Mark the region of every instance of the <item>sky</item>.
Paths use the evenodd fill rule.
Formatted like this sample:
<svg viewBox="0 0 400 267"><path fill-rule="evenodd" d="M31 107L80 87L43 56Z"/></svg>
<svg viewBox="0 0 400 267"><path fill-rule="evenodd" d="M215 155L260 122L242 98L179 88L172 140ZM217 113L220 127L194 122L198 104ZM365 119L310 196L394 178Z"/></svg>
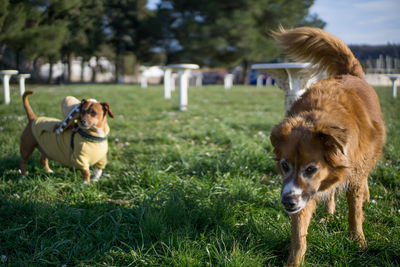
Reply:
<svg viewBox="0 0 400 267"><path fill-rule="evenodd" d="M394 44L400 44L400 0L316 0L310 10L311 14L316 13L323 20L327 23L325 30L341 38L345 43L350 44L384 45L389 43ZM148 7L154 9L159 0L148 0Z"/></svg>
<svg viewBox="0 0 400 267"><path fill-rule="evenodd" d="M323 20L327 23L325 30L339 37L347 44L367 44L371 45L388 44L400 44L400 0L315 0L314 5L310 8L310 13L316 13Z"/></svg>

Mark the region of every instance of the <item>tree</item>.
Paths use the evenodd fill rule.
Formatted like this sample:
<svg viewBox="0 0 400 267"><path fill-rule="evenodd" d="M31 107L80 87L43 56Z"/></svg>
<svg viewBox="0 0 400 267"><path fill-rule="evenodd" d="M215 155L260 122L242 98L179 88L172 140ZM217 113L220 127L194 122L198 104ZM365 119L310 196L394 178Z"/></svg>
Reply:
<svg viewBox="0 0 400 267"><path fill-rule="evenodd" d="M3 21L0 36L0 42L12 48L17 53L17 67L19 70L19 56L21 52L30 59L40 57L45 57L49 60L51 65L56 60L58 56L65 37L68 32L67 28L68 22L67 17L68 11L72 9L77 0L64 1L60 0L45 1L38 0L26 1L10 0L6 6L7 15L0 18ZM50 80L52 75L52 67L50 67ZM4 10L3 6L0 10Z"/></svg>
<svg viewBox="0 0 400 267"><path fill-rule="evenodd" d="M116 57L115 62L116 81L118 82L119 76L124 73L123 67L124 65L123 60L124 56L129 52L135 53L140 47L140 39L139 41L137 30L139 26L145 19L148 15L149 11L146 7L147 0L106 0L105 15L106 13L105 30L107 36L107 40L114 49Z"/></svg>
<svg viewBox="0 0 400 267"><path fill-rule="evenodd" d="M7 0L0 3L0 41L3 45L2 50L4 50L6 46L11 46L16 52L16 62L15 64L19 70L19 55L21 51L25 45L23 41L21 41L21 35L26 23L28 19L28 13L26 7L23 3L11 3Z"/></svg>
<svg viewBox="0 0 400 267"><path fill-rule="evenodd" d="M74 55L82 56L82 63L88 60L98 52L105 41L105 37L103 21L104 11L104 0L87 0L85 1L81 0L76 2L74 11L69 14L68 19L69 23L68 28L69 33L63 44L62 51L63 58L65 58L68 66L68 81L71 82L71 66ZM93 75L95 78L97 68L93 66L92 70L94 71ZM82 73L81 77L83 77Z"/></svg>
<svg viewBox="0 0 400 267"><path fill-rule="evenodd" d="M168 61L173 60L189 61L208 66L221 66L232 67L240 64L245 68L244 77L248 77L248 73L253 62L273 60L278 54L278 50L269 35L270 30L277 29L280 24L286 27L299 26L306 23L323 26L323 22L315 16L310 17L308 11L314 0L238 0L234 1L228 0L211 0L207 1L187 0L162 0L158 7L157 13L160 21L160 31L163 35L159 44L168 54ZM169 47L164 45L163 40L169 40ZM247 83L247 78L242 79Z"/></svg>

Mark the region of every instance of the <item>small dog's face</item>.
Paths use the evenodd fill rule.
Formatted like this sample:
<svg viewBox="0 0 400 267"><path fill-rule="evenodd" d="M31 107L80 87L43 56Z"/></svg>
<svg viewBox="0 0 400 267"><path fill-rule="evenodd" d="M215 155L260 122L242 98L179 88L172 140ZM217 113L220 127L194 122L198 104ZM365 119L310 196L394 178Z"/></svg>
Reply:
<svg viewBox="0 0 400 267"><path fill-rule="evenodd" d="M80 110L79 125L84 129L92 129L101 127L107 114L113 118L114 116L112 112L108 103L104 102L99 103L86 99L82 99L80 106Z"/></svg>
<svg viewBox="0 0 400 267"><path fill-rule="evenodd" d="M337 182L342 179L343 172L346 168L346 162L347 158L344 151L344 140L340 138L341 129L329 127L301 126L294 126L292 122L284 121L273 129L271 136L271 141L274 147L274 152L276 156L277 168L284 178L281 194L281 202L288 213L293 214L301 211L316 194L329 189Z"/></svg>

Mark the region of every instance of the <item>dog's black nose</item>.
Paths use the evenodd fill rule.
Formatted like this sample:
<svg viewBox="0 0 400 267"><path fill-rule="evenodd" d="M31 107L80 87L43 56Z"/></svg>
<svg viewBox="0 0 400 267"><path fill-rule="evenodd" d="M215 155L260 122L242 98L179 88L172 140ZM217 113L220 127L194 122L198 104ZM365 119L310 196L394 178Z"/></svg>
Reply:
<svg viewBox="0 0 400 267"><path fill-rule="evenodd" d="M297 204L296 199L289 195L284 196L281 200L281 203L284 205L285 209L290 210L294 209L296 205Z"/></svg>

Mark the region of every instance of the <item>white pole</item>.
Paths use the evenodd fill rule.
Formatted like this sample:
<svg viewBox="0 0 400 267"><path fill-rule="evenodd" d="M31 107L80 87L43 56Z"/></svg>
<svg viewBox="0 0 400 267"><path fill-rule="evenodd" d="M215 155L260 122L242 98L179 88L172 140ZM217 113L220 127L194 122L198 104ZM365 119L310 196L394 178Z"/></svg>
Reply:
<svg viewBox="0 0 400 267"><path fill-rule="evenodd" d="M4 96L5 104L9 104L10 102L10 93L9 82L11 75L7 74L4 74L3 79Z"/></svg>
<svg viewBox="0 0 400 267"><path fill-rule="evenodd" d="M226 74L224 78L224 88L226 89L230 89L232 87L233 81L233 74Z"/></svg>
<svg viewBox="0 0 400 267"><path fill-rule="evenodd" d="M268 76L266 82L266 86L268 86L272 85L272 77L270 76Z"/></svg>
<svg viewBox="0 0 400 267"><path fill-rule="evenodd" d="M392 84L392 96L393 98L397 98L397 87L396 82L397 78L391 78Z"/></svg>
<svg viewBox="0 0 400 267"><path fill-rule="evenodd" d="M146 76L142 74L140 78L141 84L141 88L147 88L147 78Z"/></svg>
<svg viewBox="0 0 400 267"><path fill-rule="evenodd" d="M262 87L263 83L263 80L264 76L262 75L258 75L257 80L257 87Z"/></svg>
<svg viewBox="0 0 400 267"><path fill-rule="evenodd" d="M183 111L187 110L188 98L188 81L190 74L190 70L188 69L184 70L180 70L179 73L179 108L182 112Z"/></svg>
<svg viewBox="0 0 400 267"><path fill-rule="evenodd" d="M285 92L285 108L286 112L288 112L293 103L306 91L302 88L302 82L301 77L302 73L297 69L290 69L286 68L285 70L288 76L289 88L289 90Z"/></svg>
<svg viewBox="0 0 400 267"><path fill-rule="evenodd" d="M25 80L26 78L30 78L32 76L29 74L20 74L17 76L19 80L20 93L21 97L24 93L25 91Z"/></svg>
<svg viewBox="0 0 400 267"><path fill-rule="evenodd" d="M25 90L25 77L20 76L19 79L20 95L22 96L24 94Z"/></svg>
<svg viewBox="0 0 400 267"><path fill-rule="evenodd" d="M170 69L166 69L164 73L164 95L165 99L170 99L171 97L171 76L172 70Z"/></svg>
<svg viewBox="0 0 400 267"><path fill-rule="evenodd" d="M196 87L201 87L202 85L202 74L200 74L196 76L196 77L195 84L196 82Z"/></svg>
<svg viewBox="0 0 400 267"><path fill-rule="evenodd" d="M171 87L170 87L172 92L176 91L175 90L175 87L177 75L176 73L172 73L171 76Z"/></svg>

